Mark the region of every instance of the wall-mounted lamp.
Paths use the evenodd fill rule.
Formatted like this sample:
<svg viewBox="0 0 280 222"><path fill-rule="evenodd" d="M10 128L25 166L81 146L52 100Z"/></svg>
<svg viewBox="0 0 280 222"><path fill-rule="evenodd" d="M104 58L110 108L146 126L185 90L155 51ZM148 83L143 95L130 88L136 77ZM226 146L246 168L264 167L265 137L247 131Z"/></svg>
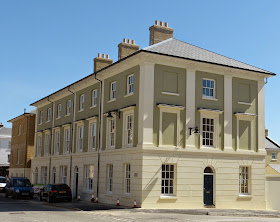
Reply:
<svg viewBox="0 0 280 222"><path fill-rule="evenodd" d="M191 127L189 128L190 132L190 135L195 134L200 134L198 127Z"/></svg>
<svg viewBox="0 0 280 222"><path fill-rule="evenodd" d="M113 113L117 116L118 116L120 120L121 112L118 110L112 110L114 111L109 111L107 116L108 118L112 118L113 117L112 114Z"/></svg>

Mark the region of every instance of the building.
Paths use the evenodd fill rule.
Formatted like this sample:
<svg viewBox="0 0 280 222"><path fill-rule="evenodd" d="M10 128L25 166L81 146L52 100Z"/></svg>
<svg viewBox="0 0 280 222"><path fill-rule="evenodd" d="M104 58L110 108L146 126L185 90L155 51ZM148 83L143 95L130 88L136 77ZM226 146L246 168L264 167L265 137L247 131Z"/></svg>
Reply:
<svg viewBox="0 0 280 222"><path fill-rule="evenodd" d="M31 164L31 160L34 155L34 142L35 128L36 110L29 112L24 112L23 114L16 117L8 121L8 122L12 123L12 132L11 151L10 162L9 177L25 177L30 178Z"/></svg>
<svg viewBox="0 0 280 222"><path fill-rule="evenodd" d="M267 155L265 159L266 165L266 195L267 209L272 210L280 210L279 200L280 196L280 189L279 191L280 183L280 145L269 137L268 135L268 131L266 129L266 135L265 146L267 153Z"/></svg>
<svg viewBox="0 0 280 222"><path fill-rule="evenodd" d="M36 143L35 156L32 161L33 183L52 183L61 182L69 184L73 190L74 197L80 195L82 199L90 200L92 192L102 202L115 204L118 197L122 205L132 206L135 199L138 206L145 208L202 208L206 207L252 209L265 209L265 168L264 85L264 79L275 75L275 74L206 50L173 38L173 30L167 23L157 22L150 29L150 46L140 50L133 40L126 39L118 45L119 60L113 63L108 55L100 54L94 59L94 72L80 80L31 104L37 108L36 129Z"/></svg>
<svg viewBox="0 0 280 222"><path fill-rule="evenodd" d="M0 176L7 176L10 163L11 144L11 128L5 128L3 124L1 122L0 127Z"/></svg>

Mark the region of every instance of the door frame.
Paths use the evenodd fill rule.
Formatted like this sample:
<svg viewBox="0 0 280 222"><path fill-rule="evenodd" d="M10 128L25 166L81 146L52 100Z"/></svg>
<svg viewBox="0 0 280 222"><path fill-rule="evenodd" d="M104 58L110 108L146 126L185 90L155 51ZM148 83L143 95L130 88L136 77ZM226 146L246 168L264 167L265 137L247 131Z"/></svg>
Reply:
<svg viewBox="0 0 280 222"><path fill-rule="evenodd" d="M78 166L76 166L74 172L74 176L75 174L74 179L74 184L73 182L74 186L74 190L73 194L75 199L79 198L78 197L78 191L79 177L79 170Z"/></svg>
<svg viewBox="0 0 280 222"><path fill-rule="evenodd" d="M209 166L206 166L204 169L205 172L205 169L209 167L212 171L212 173L207 173L203 172L203 202L204 206L216 206L215 202L216 196L216 191L215 187L216 183L215 171L213 167ZM212 175L213 177L213 205L205 205L204 202L204 187L205 175Z"/></svg>

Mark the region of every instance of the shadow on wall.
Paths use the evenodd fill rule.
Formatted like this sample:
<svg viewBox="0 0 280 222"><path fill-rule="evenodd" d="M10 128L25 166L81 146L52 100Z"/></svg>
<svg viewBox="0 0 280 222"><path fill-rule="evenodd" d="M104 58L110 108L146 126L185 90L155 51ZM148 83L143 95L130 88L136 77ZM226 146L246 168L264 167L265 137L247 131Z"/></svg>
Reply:
<svg viewBox="0 0 280 222"><path fill-rule="evenodd" d="M162 166L159 166L158 170L154 173L153 177L152 177L144 188L143 190L142 199L143 197L142 201L143 203L148 196L149 196L150 192L151 192L158 181L159 180L161 180L161 174ZM168 157L166 157L166 160L161 164L167 164L170 159L173 158L175 153L173 151L173 155ZM182 144L183 143L183 139L181 139L179 143L174 149L174 151L178 150ZM161 192L162 191L159 191L159 196Z"/></svg>

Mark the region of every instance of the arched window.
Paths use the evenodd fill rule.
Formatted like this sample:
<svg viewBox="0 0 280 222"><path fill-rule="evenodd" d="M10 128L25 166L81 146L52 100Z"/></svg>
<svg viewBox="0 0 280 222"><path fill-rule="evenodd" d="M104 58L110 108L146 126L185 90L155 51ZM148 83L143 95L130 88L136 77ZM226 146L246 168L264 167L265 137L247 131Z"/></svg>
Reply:
<svg viewBox="0 0 280 222"><path fill-rule="evenodd" d="M212 171L211 167L206 167L204 171L204 173L213 173L213 169Z"/></svg>
<svg viewBox="0 0 280 222"><path fill-rule="evenodd" d="M34 178L35 182L33 183L38 184L38 168L36 168L35 171Z"/></svg>
<svg viewBox="0 0 280 222"><path fill-rule="evenodd" d="M57 168L53 167L52 179L52 183L55 184L56 182L56 169Z"/></svg>

